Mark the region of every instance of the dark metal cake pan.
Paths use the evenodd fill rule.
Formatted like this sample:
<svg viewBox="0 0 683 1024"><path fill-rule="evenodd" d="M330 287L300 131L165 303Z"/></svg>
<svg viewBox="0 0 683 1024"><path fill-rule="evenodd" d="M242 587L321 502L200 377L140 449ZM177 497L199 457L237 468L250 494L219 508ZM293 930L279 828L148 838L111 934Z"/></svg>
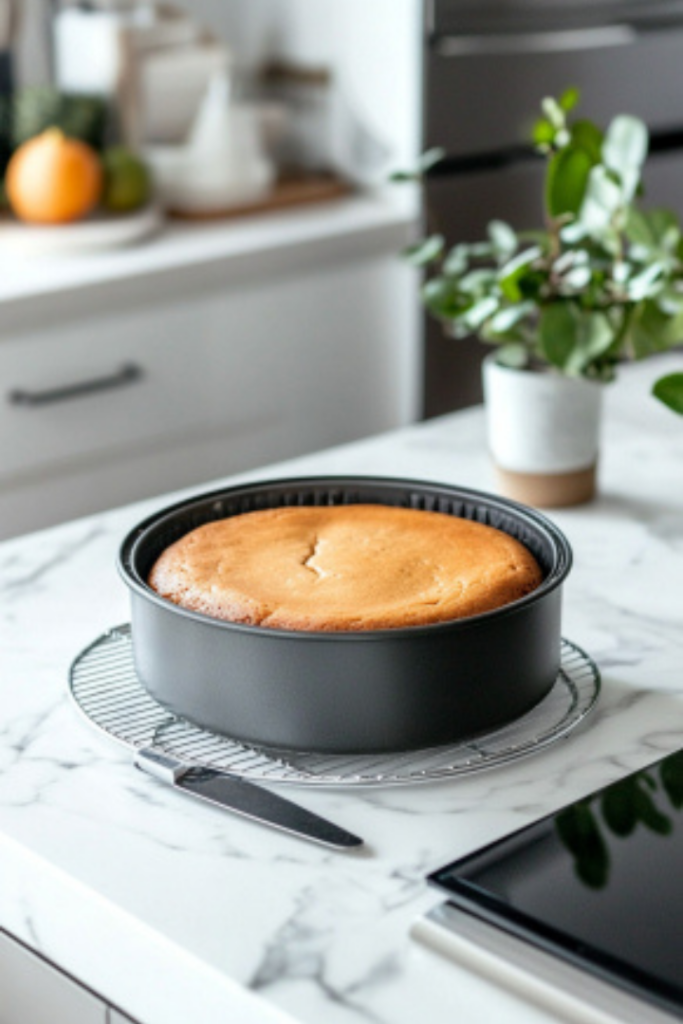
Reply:
<svg viewBox="0 0 683 1024"><path fill-rule="evenodd" d="M386 478L319 477L280 480L237 486L196 497L157 512L130 532L119 551L119 571L130 589L134 659L140 681L155 699L175 713L207 729L259 746L330 753L361 753L405 750L451 743L497 727L525 713L548 693L559 671L562 584L571 567L571 548L561 531L541 513L496 496L452 486ZM226 622L182 608L161 597L147 585L148 572L162 551L188 532L207 522L255 510L290 505L331 505L373 503L436 511L477 521L503 530L528 546L541 566L544 582L530 594L499 609L476 616L433 625L363 632L299 632Z"/></svg>

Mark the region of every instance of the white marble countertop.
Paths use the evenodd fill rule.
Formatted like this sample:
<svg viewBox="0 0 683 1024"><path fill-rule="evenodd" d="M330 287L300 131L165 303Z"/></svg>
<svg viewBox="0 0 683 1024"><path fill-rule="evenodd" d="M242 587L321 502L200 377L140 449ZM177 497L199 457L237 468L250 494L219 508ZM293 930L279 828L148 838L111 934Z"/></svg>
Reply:
<svg viewBox="0 0 683 1024"><path fill-rule="evenodd" d="M307 806L366 838L364 853L337 854L193 801L134 771L127 752L103 739L77 718L66 695L66 676L74 655L107 628L127 620L129 598L114 569L116 550L126 531L167 497L7 542L0 552L0 924L144 1024L293 1021L303 1024L412 1024L419 1019L435 1024L540 1024L552 1018L410 940L410 923L441 900L424 882L425 873L683 744L683 422L648 396L648 383L676 360L629 369L608 392L600 496L593 505L552 514L574 547L575 564L565 589L564 634L593 654L602 671L604 688L599 708L583 729L548 750L494 771L442 783L390 789L287 791ZM474 410L239 477L348 473L412 477L492 489L480 410Z"/></svg>

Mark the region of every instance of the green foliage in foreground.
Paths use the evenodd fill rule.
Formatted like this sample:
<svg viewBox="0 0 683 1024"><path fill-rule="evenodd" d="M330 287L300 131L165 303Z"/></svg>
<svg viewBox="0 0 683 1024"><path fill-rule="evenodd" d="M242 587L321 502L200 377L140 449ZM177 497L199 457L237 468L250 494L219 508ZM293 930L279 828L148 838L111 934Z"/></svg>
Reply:
<svg viewBox="0 0 683 1024"><path fill-rule="evenodd" d="M653 388L653 394L661 401L676 413L683 415L683 372L668 375L659 379L655 384Z"/></svg>

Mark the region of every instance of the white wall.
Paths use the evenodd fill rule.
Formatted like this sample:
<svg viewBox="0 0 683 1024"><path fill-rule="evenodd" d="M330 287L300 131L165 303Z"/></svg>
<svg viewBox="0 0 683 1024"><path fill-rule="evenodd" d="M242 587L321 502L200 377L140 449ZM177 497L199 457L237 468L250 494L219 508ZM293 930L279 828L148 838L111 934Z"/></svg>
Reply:
<svg viewBox="0 0 683 1024"><path fill-rule="evenodd" d="M339 90L352 109L365 121L374 134L388 145L397 164L413 161L420 148L421 124L423 0L182 0L185 7L232 42L238 62L247 67L259 62L273 52L299 63L330 66L333 70Z"/></svg>

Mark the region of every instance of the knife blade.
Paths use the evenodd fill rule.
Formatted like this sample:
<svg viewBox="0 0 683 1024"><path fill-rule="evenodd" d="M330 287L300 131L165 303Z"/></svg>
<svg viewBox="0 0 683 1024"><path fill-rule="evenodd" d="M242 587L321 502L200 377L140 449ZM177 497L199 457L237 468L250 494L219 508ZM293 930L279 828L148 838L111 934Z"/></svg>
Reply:
<svg viewBox="0 0 683 1024"><path fill-rule="evenodd" d="M245 817L264 823L281 830L339 850L353 849L363 845L363 840L329 821L270 790L239 777L215 770L188 764L154 747L146 747L136 750L135 761L136 767L186 793L204 801L230 810Z"/></svg>

